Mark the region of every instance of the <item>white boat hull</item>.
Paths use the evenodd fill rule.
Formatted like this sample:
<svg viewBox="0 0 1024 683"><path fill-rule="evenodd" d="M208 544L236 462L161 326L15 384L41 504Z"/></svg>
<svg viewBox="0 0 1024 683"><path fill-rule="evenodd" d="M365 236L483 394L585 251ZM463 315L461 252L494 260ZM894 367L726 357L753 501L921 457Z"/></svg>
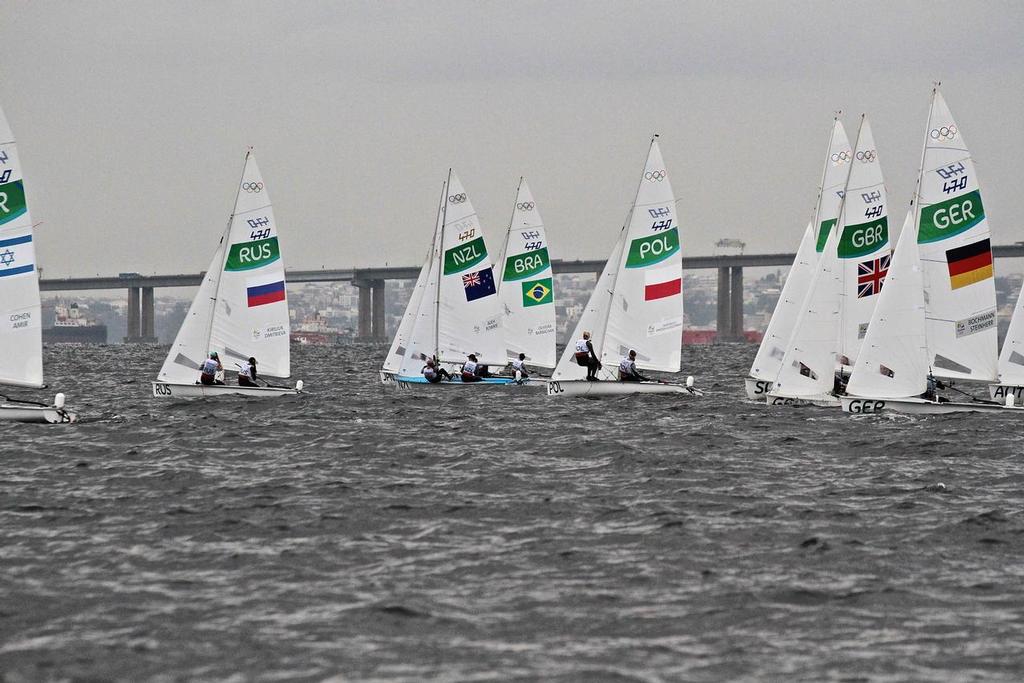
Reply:
<svg viewBox="0 0 1024 683"><path fill-rule="evenodd" d="M570 380L559 380L546 382L547 396L595 396L645 394L664 394L675 393L699 396L704 395L699 391L682 384L649 381L635 382Z"/></svg>
<svg viewBox="0 0 1024 683"><path fill-rule="evenodd" d="M995 401L1005 402L1008 396L1014 396L1014 403L1021 403L1024 398L1024 386L1020 385L988 384L991 399Z"/></svg>
<svg viewBox="0 0 1024 683"><path fill-rule="evenodd" d="M541 380L534 380L530 379L520 382L508 377L494 377L484 378L478 382L463 382L456 375L454 379L437 383L431 383L422 378L407 378L392 374L388 380L384 378L385 373L381 371L381 377L383 384L393 384L403 390L429 390L437 388L499 387L530 388L541 389L546 384Z"/></svg>
<svg viewBox="0 0 1024 683"><path fill-rule="evenodd" d="M234 385L211 385L175 383L154 381L152 385L153 396L157 398L201 398L229 395L236 395L252 397L272 397L299 394L298 390L293 388L277 387L246 387Z"/></svg>
<svg viewBox="0 0 1024 683"><path fill-rule="evenodd" d="M832 396L825 396L802 398L781 396L776 394L765 394L765 400L767 405L776 406L811 406L832 408L841 406L839 398Z"/></svg>
<svg viewBox="0 0 1024 683"><path fill-rule="evenodd" d="M919 414L932 415L973 412L1024 411L1024 407L974 402L934 402L919 398L901 398L897 399L885 398L855 397L843 396L841 400L843 411L852 414L876 414L884 412L896 412L910 414Z"/></svg>
<svg viewBox="0 0 1024 683"><path fill-rule="evenodd" d="M767 380L761 380L748 376L745 380L745 387L747 398L751 400L758 401L764 400L774 386L774 382Z"/></svg>
<svg viewBox="0 0 1024 683"><path fill-rule="evenodd" d="M53 406L41 406L2 404L0 408L0 422L8 421L32 423L44 423L55 424L77 422L77 415Z"/></svg>

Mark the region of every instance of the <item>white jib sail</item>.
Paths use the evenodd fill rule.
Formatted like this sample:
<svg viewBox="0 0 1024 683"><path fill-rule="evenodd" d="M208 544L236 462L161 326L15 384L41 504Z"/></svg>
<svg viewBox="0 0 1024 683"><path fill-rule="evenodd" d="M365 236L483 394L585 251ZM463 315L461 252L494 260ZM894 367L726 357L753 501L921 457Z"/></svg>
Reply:
<svg viewBox="0 0 1024 683"><path fill-rule="evenodd" d="M290 329L283 263L276 224L267 190L251 150L247 155L229 225L158 378L164 381L194 382L198 375L198 365L210 351L217 351L226 370L232 370L251 356L256 357L260 374L275 377L290 376Z"/></svg>
<svg viewBox="0 0 1024 683"><path fill-rule="evenodd" d="M435 230L426 261L420 275L424 277L423 290L412 314L408 335L405 340L399 364L399 376L416 377L421 376L426 359L434 356L437 352L437 342L438 280L440 276L441 241L444 207L448 193L447 179L443 185ZM410 308L414 303L410 300Z"/></svg>
<svg viewBox="0 0 1024 683"><path fill-rule="evenodd" d="M927 320L926 330L932 370L936 376L994 382L997 376L997 346L996 303L990 233L975 168L965 141L944 100L935 88L927 124L917 200L919 251L923 266Z"/></svg>
<svg viewBox="0 0 1024 683"><path fill-rule="evenodd" d="M830 228L810 286L805 297L778 375L771 393L786 397L811 399L826 396L833 389L839 341L839 315L842 267L837 256L838 230Z"/></svg>
<svg viewBox="0 0 1024 683"><path fill-rule="evenodd" d="M507 359L511 361L523 353L531 365L552 369L555 364L555 312L552 274L545 230L534 198L525 180L521 178L510 225L500 256L496 263L499 273L498 292L504 315L503 324Z"/></svg>
<svg viewBox="0 0 1024 683"><path fill-rule="evenodd" d="M884 286L880 294L846 390L850 395L877 398L903 398L917 396L925 391L928 363L925 333L925 313L922 268L918 252L917 235L913 206L905 220Z"/></svg>
<svg viewBox="0 0 1024 683"><path fill-rule="evenodd" d="M886 190L874 139L867 117L863 115L855 149L840 220L841 236L838 245L838 257L842 272L839 361L845 365L854 365L891 261Z"/></svg>
<svg viewBox="0 0 1024 683"><path fill-rule="evenodd" d="M583 380L588 372L585 366L580 366L575 360L575 343L582 338L584 330L591 332L593 344L596 352L601 353L599 338L606 323L614 295L614 285L618 271L621 266L621 257L627 234L627 229L624 225L584 310L552 374L553 380Z"/></svg>
<svg viewBox="0 0 1024 683"><path fill-rule="evenodd" d="M13 134L1 108L0 110L0 317L0 384L38 388L43 385L40 297L34 247L32 223L28 209L22 171Z"/></svg>
<svg viewBox="0 0 1024 683"><path fill-rule="evenodd" d="M832 128L817 201L811 223L807 226L772 316L750 371L751 376L758 379L774 381L778 375L804 299L814 275L816 264L829 234L835 224L852 154L848 140L841 122L836 117Z"/></svg>
<svg viewBox="0 0 1024 683"><path fill-rule="evenodd" d="M400 371L404 355L425 295L429 288L427 284L432 263L435 258L436 241L440 230L440 222L442 218L442 208L439 204L435 225L434 236L420 271L404 313L383 365L383 370L396 373ZM442 202L444 195L444 188L442 188Z"/></svg>
<svg viewBox="0 0 1024 683"><path fill-rule="evenodd" d="M463 363L469 353L474 353L482 364L504 366L506 362L505 346L501 325L501 313L495 278L480 222L462 184L454 172L450 171L445 205L441 244L442 248L440 281L438 285L436 332L437 355L442 362Z"/></svg>

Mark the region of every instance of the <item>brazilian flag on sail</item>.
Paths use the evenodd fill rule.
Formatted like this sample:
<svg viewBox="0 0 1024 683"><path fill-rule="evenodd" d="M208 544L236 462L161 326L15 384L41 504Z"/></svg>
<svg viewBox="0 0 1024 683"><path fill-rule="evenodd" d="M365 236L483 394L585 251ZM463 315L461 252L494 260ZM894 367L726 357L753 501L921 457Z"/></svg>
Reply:
<svg viewBox="0 0 1024 683"><path fill-rule="evenodd" d="M545 279L533 280L522 283L523 303L523 307L528 307L546 304L553 303L553 283L552 278L543 278Z"/></svg>

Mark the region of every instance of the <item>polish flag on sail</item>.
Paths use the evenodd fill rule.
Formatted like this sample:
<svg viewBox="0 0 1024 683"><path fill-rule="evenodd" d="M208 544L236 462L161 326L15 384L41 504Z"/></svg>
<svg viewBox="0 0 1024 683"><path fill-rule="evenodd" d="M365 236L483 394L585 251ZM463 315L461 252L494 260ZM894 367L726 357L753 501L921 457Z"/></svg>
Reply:
<svg viewBox="0 0 1024 683"><path fill-rule="evenodd" d="M651 301L681 294L681 264L675 264L669 267L650 269L645 272L645 282L644 301Z"/></svg>

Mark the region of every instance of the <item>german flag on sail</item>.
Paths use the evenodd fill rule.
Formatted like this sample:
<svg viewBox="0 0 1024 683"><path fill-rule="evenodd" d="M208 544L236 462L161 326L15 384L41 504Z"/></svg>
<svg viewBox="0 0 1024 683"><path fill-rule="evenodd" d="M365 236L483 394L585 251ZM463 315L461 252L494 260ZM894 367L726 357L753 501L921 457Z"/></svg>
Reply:
<svg viewBox="0 0 1024 683"><path fill-rule="evenodd" d="M951 289L955 290L993 277L993 260L990 243L988 238L977 242L946 251L947 261L951 284Z"/></svg>

